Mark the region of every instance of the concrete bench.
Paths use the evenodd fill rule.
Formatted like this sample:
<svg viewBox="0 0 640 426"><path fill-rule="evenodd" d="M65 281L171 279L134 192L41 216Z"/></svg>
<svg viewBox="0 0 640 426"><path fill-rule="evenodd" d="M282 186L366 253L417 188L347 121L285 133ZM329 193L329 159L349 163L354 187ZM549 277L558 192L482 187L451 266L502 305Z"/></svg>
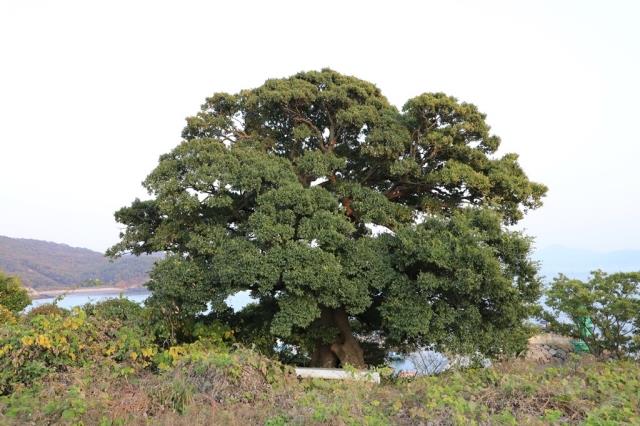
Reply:
<svg viewBox="0 0 640 426"><path fill-rule="evenodd" d="M353 372L341 369L323 368L295 368L296 375L300 378L316 378L334 380L362 380L380 384L380 376L378 372L372 372L364 370L353 371Z"/></svg>

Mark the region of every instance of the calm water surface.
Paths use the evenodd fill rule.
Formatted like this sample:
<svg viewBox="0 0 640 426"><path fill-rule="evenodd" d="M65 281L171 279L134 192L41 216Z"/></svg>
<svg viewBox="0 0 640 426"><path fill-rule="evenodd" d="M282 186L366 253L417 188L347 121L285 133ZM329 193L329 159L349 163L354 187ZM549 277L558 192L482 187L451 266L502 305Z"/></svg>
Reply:
<svg viewBox="0 0 640 426"><path fill-rule="evenodd" d="M84 305L88 303L95 303L114 298L124 297L128 299L141 304L150 296L150 292L145 289L137 289L120 292L114 291L110 291L86 293L70 293L61 297L56 304L63 308L69 309L75 307ZM227 298L227 304L237 311L241 309L248 304L252 300L247 292L241 292ZM28 309L34 308L43 304L55 302L53 297L39 299L33 300Z"/></svg>
<svg viewBox="0 0 640 426"><path fill-rule="evenodd" d="M68 309L75 307L84 305L88 303L94 303L114 298L123 297L142 304L150 294L149 290L143 289L130 291L119 292L110 291L89 293L70 293L61 297L57 303L58 306ZM33 308L45 304L54 302L55 298L51 297L47 298L33 300L29 308Z"/></svg>

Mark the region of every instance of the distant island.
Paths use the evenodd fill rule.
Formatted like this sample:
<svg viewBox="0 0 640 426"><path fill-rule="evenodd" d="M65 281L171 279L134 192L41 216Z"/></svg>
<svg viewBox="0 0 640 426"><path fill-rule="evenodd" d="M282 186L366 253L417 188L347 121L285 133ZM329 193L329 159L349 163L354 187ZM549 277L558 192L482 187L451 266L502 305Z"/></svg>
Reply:
<svg viewBox="0 0 640 426"><path fill-rule="evenodd" d="M70 290L86 292L110 290L123 290L139 288L148 280L148 273L152 268L155 261L159 259L161 255L141 256L125 256L113 261L98 252L83 248L72 247L68 245L38 240L14 238L0 236L0 269L9 274L19 276L30 291L32 297L53 296Z"/></svg>

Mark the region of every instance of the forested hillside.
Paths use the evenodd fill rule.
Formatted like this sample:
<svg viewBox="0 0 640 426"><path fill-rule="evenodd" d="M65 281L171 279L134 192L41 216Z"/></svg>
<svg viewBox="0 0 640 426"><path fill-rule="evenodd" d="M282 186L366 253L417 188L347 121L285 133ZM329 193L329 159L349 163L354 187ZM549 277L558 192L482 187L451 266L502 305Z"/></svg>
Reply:
<svg viewBox="0 0 640 426"><path fill-rule="evenodd" d="M129 287L141 285L147 280L147 274L157 257L153 256L125 256L115 261L111 261L101 253L86 249L73 247L63 244L27 239L18 239L0 236L0 269L9 274L18 275L26 286L31 287L37 290L66 288L78 286L117 285Z"/></svg>

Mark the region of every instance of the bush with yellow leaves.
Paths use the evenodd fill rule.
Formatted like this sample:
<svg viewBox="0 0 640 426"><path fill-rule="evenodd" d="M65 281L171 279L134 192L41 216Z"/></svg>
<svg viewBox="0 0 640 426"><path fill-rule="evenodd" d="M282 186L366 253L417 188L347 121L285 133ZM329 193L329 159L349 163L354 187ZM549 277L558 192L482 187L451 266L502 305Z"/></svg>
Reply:
<svg viewBox="0 0 640 426"><path fill-rule="evenodd" d="M91 362L112 363L124 363L133 369L148 367L157 350L152 338L137 327L125 326L119 321L105 321L95 316L88 316L83 309L76 308L64 316L54 312L46 315L25 316L11 322L5 322L0 328L0 395L10 393L16 385L28 385L48 374L64 371L71 367L81 366Z"/></svg>
<svg viewBox="0 0 640 426"><path fill-rule="evenodd" d="M15 323L16 319L12 312L8 309L6 308L2 305L0 305L0 325L7 323Z"/></svg>
<svg viewBox="0 0 640 426"><path fill-rule="evenodd" d="M190 353L217 348L224 348L226 344L233 341L233 332L216 322L209 324L200 323L195 325L191 342L167 347L158 344L153 328L147 324L150 313L133 302L122 297L68 311L58 307L45 309L14 317L9 311L6 315L0 309L0 318L7 318L0 322L0 395L10 394L17 387L30 385L47 375L68 371L72 368L93 365L110 368L121 375L130 375L142 369L166 370L172 367L184 356Z"/></svg>

